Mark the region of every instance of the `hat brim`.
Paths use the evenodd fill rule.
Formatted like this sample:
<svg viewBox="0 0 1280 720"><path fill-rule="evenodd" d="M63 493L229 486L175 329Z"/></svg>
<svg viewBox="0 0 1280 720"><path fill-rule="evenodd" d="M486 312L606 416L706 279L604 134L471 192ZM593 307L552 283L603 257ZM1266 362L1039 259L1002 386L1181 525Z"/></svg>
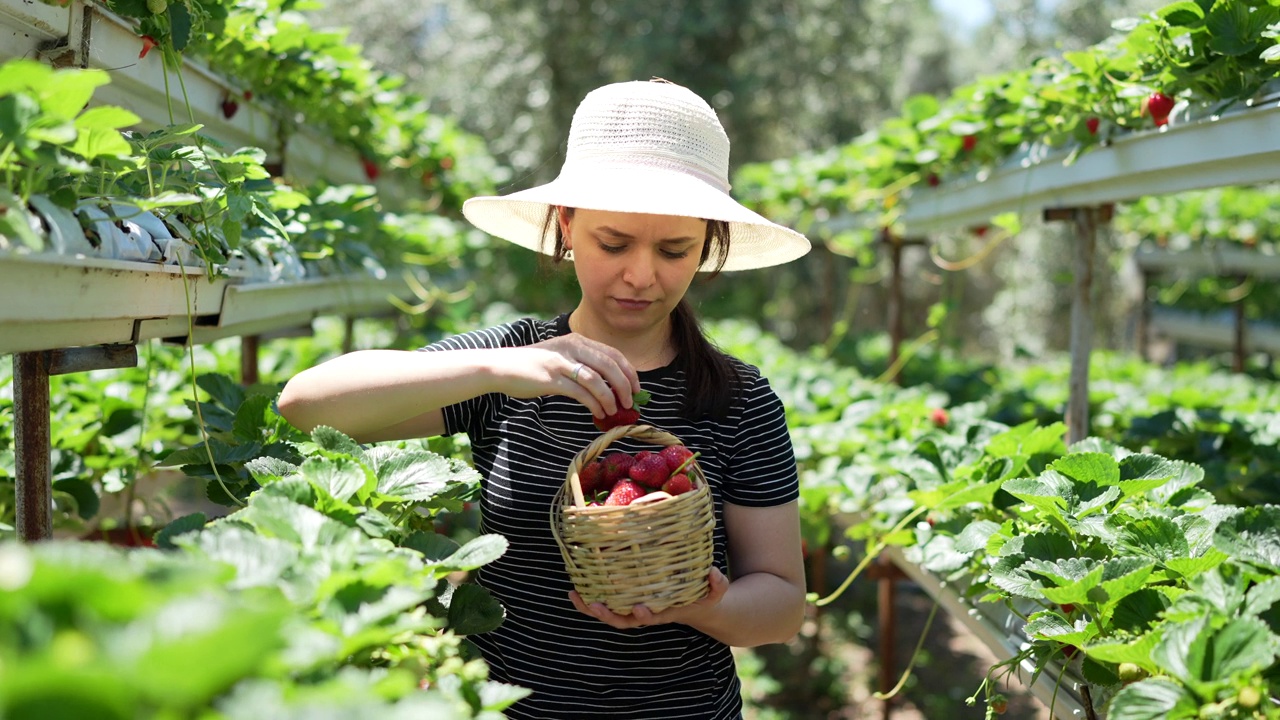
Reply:
<svg viewBox="0 0 1280 720"><path fill-rule="evenodd" d="M548 254L554 250L554 227L544 228L549 206L558 206L607 211L681 216L729 222L730 228L730 249L723 271L756 269L782 264L800 258L812 248L809 240L802 234L766 219L705 182L685 174L644 167L592 168L589 177L561 176L547 184L503 196L480 196L464 201L463 214L470 222L483 231L526 248Z"/></svg>

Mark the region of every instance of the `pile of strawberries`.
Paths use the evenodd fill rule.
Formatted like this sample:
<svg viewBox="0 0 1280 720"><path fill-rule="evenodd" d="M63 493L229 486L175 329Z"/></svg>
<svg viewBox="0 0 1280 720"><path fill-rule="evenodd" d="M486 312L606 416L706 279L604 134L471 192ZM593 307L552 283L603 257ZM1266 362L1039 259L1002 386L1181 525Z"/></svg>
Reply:
<svg viewBox="0 0 1280 720"><path fill-rule="evenodd" d="M670 445L657 452L643 450L632 455L622 451L613 451L585 465L579 473L580 484L589 507L604 506L625 506L650 493L663 492L670 496L676 496L694 489L687 471L697 455L682 445Z"/></svg>

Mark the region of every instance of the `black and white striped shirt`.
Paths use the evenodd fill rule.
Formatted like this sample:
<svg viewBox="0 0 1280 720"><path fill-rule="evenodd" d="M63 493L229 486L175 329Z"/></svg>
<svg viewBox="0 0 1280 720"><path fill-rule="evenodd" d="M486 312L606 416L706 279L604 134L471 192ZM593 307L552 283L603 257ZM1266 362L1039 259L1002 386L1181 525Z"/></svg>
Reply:
<svg viewBox="0 0 1280 720"><path fill-rule="evenodd" d="M555 718L728 719L741 717L740 687L730 647L681 623L620 631L575 610L567 596L572 587L549 525L551 503L575 454L600 435L587 408L563 395L521 400L500 394L487 394L444 408L446 432L469 434L475 466L482 476L481 530L504 535L511 545L503 557L481 569L476 579L504 605L508 615L498 630L472 637L491 669L491 678L532 689L532 695L507 710L509 718L547 720ZM782 403L757 368L735 360L745 381L742 397L726 419L690 421L679 416L679 400L684 392L683 373L668 367L639 373L642 386L653 398L641 411L642 421L676 435L696 453L711 487L715 507L714 564L728 573L722 503L761 507L786 503L799 496L796 466ZM552 320L528 319L447 338L423 348L428 351L525 346L569 333L567 313ZM654 447L625 438L614 445L628 453Z"/></svg>

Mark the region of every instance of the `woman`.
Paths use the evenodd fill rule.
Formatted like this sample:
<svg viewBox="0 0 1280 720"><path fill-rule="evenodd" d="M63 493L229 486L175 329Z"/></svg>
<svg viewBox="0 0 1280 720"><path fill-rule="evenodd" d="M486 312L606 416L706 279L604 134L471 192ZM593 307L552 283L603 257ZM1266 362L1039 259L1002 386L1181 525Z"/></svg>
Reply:
<svg viewBox="0 0 1280 720"><path fill-rule="evenodd" d="M583 296L574 311L550 320L527 319L442 340L418 352L364 351L348 354L302 372L287 384L278 403L282 413L300 429L328 423L364 442L467 432L482 480L482 530L504 534L511 543L506 555L480 570L476 579L502 602L508 614L499 630L473 637L497 679L534 690L508 711L509 717L737 718L741 713L740 689L730 648L786 641L798 631L805 607L796 468L781 402L757 369L721 353L704 338L684 294L697 272L757 268L786 262L808 251L807 239L744 208L728 196L728 140L712 109L692 91L664 81L609 84L588 94L574 115L564 166L556 181L508 196L472 198L463 207L468 220L493 235L572 262ZM551 501L573 456L600 435L592 420L632 406L632 394L645 388L653 395L640 420L674 434L699 455L715 504L714 558L707 596L692 604L655 613L639 605L627 616L584 601L573 591L548 525ZM633 452L647 447L624 438L617 446Z"/></svg>

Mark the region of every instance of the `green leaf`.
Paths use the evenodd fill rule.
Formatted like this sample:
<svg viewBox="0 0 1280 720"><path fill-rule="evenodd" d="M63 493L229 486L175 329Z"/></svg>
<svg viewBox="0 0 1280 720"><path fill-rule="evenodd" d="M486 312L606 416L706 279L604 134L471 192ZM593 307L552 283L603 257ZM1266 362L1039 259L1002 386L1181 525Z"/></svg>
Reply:
<svg viewBox="0 0 1280 720"><path fill-rule="evenodd" d="M481 709L491 712L501 712L517 701L526 697L531 693L529 689L492 681L487 681L479 685L478 692Z"/></svg>
<svg viewBox="0 0 1280 720"><path fill-rule="evenodd" d="M263 430L268 426L267 413L271 407L272 398L265 395L254 395L247 398L236 411L232 429L233 435L242 441L249 442L263 440Z"/></svg>
<svg viewBox="0 0 1280 720"><path fill-rule="evenodd" d="M447 620L447 628L460 635L469 635L492 631L500 626L505 616L505 612L500 603L484 588L468 582L455 588L449 600Z"/></svg>
<svg viewBox="0 0 1280 720"><path fill-rule="evenodd" d="M92 128L80 131L77 135L75 141L69 149L87 160L93 160L100 157L129 157L132 153L132 149L121 133L117 130Z"/></svg>
<svg viewBox="0 0 1280 720"><path fill-rule="evenodd" d="M1166 596L1152 588L1142 588L1120 599L1110 613L1112 627L1136 635L1148 631L1160 615L1170 604ZM1149 657L1144 661L1150 665Z"/></svg>
<svg viewBox="0 0 1280 720"><path fill-rule="evenodd" d="M165 191L157 195L149 198L133 198L132 202L139 208L145 211L151 211L162 208L191 206L200 204L203 200L200 196L189 193L182 193L174 191Z"/></svg>
<svg viewBox="0 0 1280 720"><path fill-rule="evenodd" d="M508 541L504 536L496 534L485 534L472 539L443 561L436 564L451 571L468 571L476 569L500 557L505 553L508 546Z"/></svg>
<svg viewBox="0 0 1280 720"><path fill-rule="evenodd" d="M1186 463L1172 461L1156 455L1146 454L1134 454L1126 457L1119 463L1120 478L1118 484L1126 497L1147 493L1165 485L1173 478L1182 478L1185 472L1184 467Z"/></svg>
<svg viewBox="0 0 1280 720"><path fill-rule="evenodd" d="M1150 672L1154 672L1159 669L1151 657L1151 652L1161 637L1161 633L1157 631L1147 633L1128 642L1116 642L1102 643L1086 646L1085 651L1089 656L1101 661L1117 663L1130 662L1138 665Z"/></svg>
<svg viewBox="0 0 1280 720"><path fill-rule="evenodd" d="M298 466L278 458L263 456L249 461L244 464L245 469L250 472L259 483L265 485L270 482L294 475L298 472Z"/></svg>
<svg viewBox="0 0 1280 720"><path fill-rule="evenodd" d="M206 373L197 377L196 384L210 396L213 400L232 413L236 412L245 399L245 394L243 388L228 376L218 373Z"/></svg>
<svg viewBox="0 0 1280 720"><path fill-rule="evenodd" d="M1277 15L1277 11L1270 8L1261 8L1253 9L1243 2L1216 2L1206 18L1206 26L1210 32L1209 46L1214 50L1228 56L1236 57L1248 54L1254 50L1262 38L1262 34Z"/></svg>
<svg viewBox="0 0 1280 720"><path fill-rule="evenodd" d="M1104 602L1106 607L1114 606L1120 600L1140 590L1155 568L1155 563L1143 558L1121 557L1108 560L1104 563L1103 579L1101 587L1107 597Z"/></svg>
<svg viewBox="0 0 1280 720"><path fill-rule="evenodd" d="M1217 567L1227 560L1228 556L1217 549L1211 548L1204 554L1198 557L1185 558L1181 557L1166 560L1162 563L1167 569L1176 573L1184 579L1193 578Z"/></svg>
<svg viewBox="0 0 1280 720"><path fill-rule="evenodd" d="M173 1L168 4L167 11L169 19L171 38L174 49L182 53L189 43L192 27L192 22L190 13L184 2Z"/></svg>
<svg viewBox="0 0 1280 720"><path fill-rule="evenodd" d="M1220 522L1214 536L1215 547L1236 559L1268 569L1274 573L1280 573L1280 506L1264 505L1246 508Z"/></svg>
<svg viewBox="0 0 1280 720"><path fill-rule="evenodd" d="M1195 26L1200 24L1205 18L1204 10L1196 3L1189 0L1182 0L1165 6L1159 9L1156 14L1172 26Z"/></svg>
<svg viewBox="0 0 1280 720"><path fill-rule="evenodd" d="M311 438L318 448L329 453L345 454L362 461L365 457L365 450L350 437L330 426L320 425L314 428L311 433Z"/></svg>
<svg viewBox="0 0 1280 720"><path fill-rule="evenodd" d="M1207 617L1202 616L1191 620L1165 624L1161 639L1152 651L1152 658L1161 669L1186 684L1198 683L1201 679L1208 655Z"/></svg>
<svg viewBox="0 0 1280 720"><path fill-rule="evenodd" d="M1041 585L1039 581L1031 577L1020 556L1003 557L993 565L991 571L991 582L995 585L1008 593L1016 596L1037 599L1044 599Z"/></svg>
<svg viewBox="0 0 1280 720"><path fill-rule="evenodd" d="M55 72L48 76L37 86L33 86L45 114L60 120L71 121L78 115L90 100L96 88L110 83L110 75L103 70L93 69L69 69Z"/></svg>
<svg viewBox="0 0 1280 720"><path fill-rule="evenodd" d="M955 540L955 551L963 553L971 553L985 549L988 541L992 535L1000 530L1000 524L987 520L976 520L965 527Z"/></svg>
<svg viewBox="0 0 1280 720"><path fill-rule="evenodd" d="M1112 485L1120 480L1119 466L1115 459L1107 454L1088 452L1078 452L1062 457L1051 464L1050 468L1058 473L1079 483L1103 486Z"/></svg>
<svg viewBox="0 0 1280 720"><path fill-rule="evenodd" d="M1272 577L1258 583L1248 591L1244 613L1248 615L1260 615L1270 609L1276 602L1280 602L1280 577Z"/></svg>
<svg viewBox="0 0 1280 720"><path fill-rule="evenodd" d="M88 109L75 118L74 125L80 131L96 129L103 130L117 130L138 124L142 120L135 114L122 108L111 106L101 106Z"/></svg>
<svg viewBox="0 0 1280 720"><path fill-rule="evenodd" d="M1080 647L1097 634L1097 630L1094 624L1084 620L1079 620L1072 624L1056 612L1048 611L1042 611L1032 615L1025 627L1025 631L1028 636L1040 639L1055 641Z"/></svg>
<svg viewBox="0 0 1280 720"><path fill-rule="evenodd" d="M76 513L81 519L88 520L98 513L100 506L100 499L93 485L82 478L71 477L52 481L52 489L69 495L75 500L76 508Z"/></svg>
<svg viewBox="0 0 1280 720"><path fill-rule="evenodd" d="M233 589L274 585L280 578L297 560L299 551L296 545L282 540L260 536L245 528L232 525L214 525L199 533L187 534L176 540L176 544L186 547L193 547L210 559L226 563L237 569L236 578L228 584Z"/></svg>
<svg viewBox="0 0 1280 720"><path fill-rule="evenodd" d="M1167 680L1149 678L1123 687L1112 700L1108 707L1107 720L1171 720L1196 717L1199 709L1199 703L1189 691L1181 686Z"/></svg>
<svg viewBox="0 0 1280 720"><path fill-rule="evenodd" d="M430 499L446 488L449 484L478 477L474 470L462 467L457 463L434 453L424 452L413 452L400 454L382 459L374 470L377 476L376 492L382 497L399 501L422 501Z"/></svg>
<svg viewBox="0 0 1280 720"><path fill-rule="evenodd" d="M1272 64L1280 64L1280 44L1276 44L1268 48L1261 53L1260 57L1265 63Z"/></svg>
<svg viewBox="0 0 1280 720"><path fill-rule="evenodd" d="M460 548L459 544L450 538L436 533L431 533L416 531L403 541L403 547L415 550L423 554L427 562L441 561L457 552Z"/></svg>
<svg viewBox="0 0 1280 720"><path fill-rule="evenodd" d="M367 485L371 485L371 478L366 468L357 462L348 458L340 456L334 459L324 458L309 458L302 465L299 471L302 475L334 498L344 502L348 501Z"/></svg>
<svg viewBox="0 0 1280 720"><path fill-rule="evenodd" d="M1062 511L1075 501L1076 496L1071 480L1050 469L1035 478L1016 478L1005 482L1002 489L1038 510L1049 518L1055 518L1061 522L1065 520Z"/></svg>
<svg viewBox="0 0 1280 720"><path fill-rule="evenodd" d="M175 519L166 525L155 535L154 540L157 546L164 549L175 549L174 538L192 532L199 532L205 527L207 519L204 513L196 512Z"/></svg>
<svg viewBox="0 0 1280 720"><path fill-rule="evenodd" d="M1238 674L1253 674L1271 667L1276 657L1276 649L1280 639L1276 637L1262 619L1255 617L1238 617L1231 620L1212 637L1212 651L1204 680L1209 681L1227 680Z"/></svg>
<svg viewBox="0 0 1280 720"><path fill-rule="evenodd" d="M1116 517L1108 518L1108 526L1115 530L1122 548L1134 553L1162 561L1190 556L1190 549L1185 536L1180 528L1171 520L1165 517L1155 515L1131 519Z"/></svg>

